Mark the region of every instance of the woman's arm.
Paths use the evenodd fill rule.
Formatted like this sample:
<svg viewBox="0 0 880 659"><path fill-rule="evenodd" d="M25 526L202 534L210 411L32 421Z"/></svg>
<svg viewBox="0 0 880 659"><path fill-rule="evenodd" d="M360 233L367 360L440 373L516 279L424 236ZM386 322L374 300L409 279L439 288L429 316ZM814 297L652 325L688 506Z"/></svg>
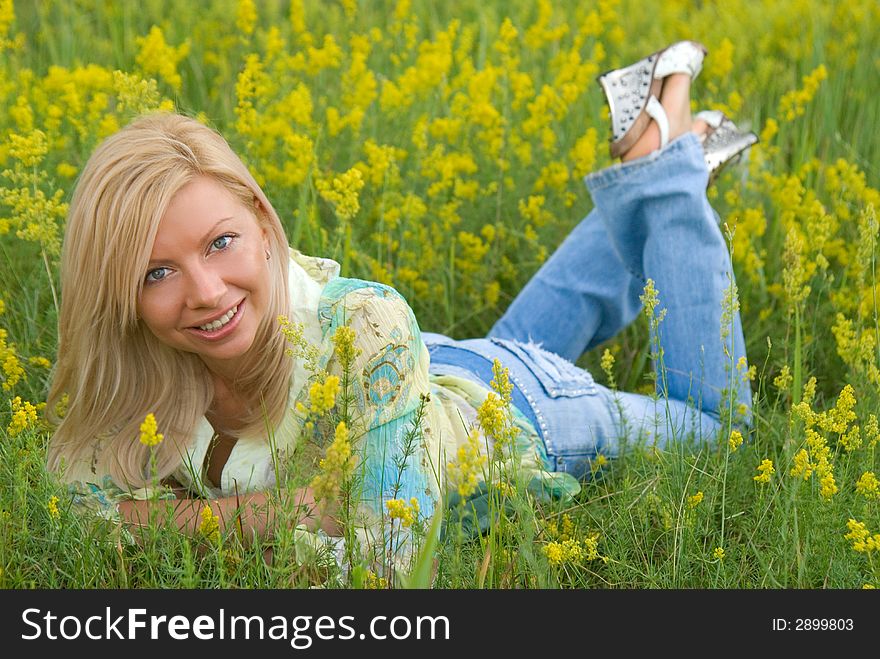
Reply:
<svg viewBox="0 0 880 659"><path fill-rule="evenodd" d="M166 501L129 500L120 503L117 508L123 520L136 527L145 527L153 523L161 525L171 523L181 532L194 537L198 536L202 521L201 512L206 505L210 506L213 514L219 518L220 533L225 533L230 526L236 526L244 542L250 542L252 538L271 540L274 535L274 526L277 518L276 509L283 505L285 509L289 505L295 516L294 526L303 525L311 532L321 528L330 536L341 536L341 526L329 510L317 506L311 488L300 488L290 492L293 500L288 504L280 504L276 497L264 492L256 492L234 497L225 497L214 499L202 499L184 498Z"/></svg>

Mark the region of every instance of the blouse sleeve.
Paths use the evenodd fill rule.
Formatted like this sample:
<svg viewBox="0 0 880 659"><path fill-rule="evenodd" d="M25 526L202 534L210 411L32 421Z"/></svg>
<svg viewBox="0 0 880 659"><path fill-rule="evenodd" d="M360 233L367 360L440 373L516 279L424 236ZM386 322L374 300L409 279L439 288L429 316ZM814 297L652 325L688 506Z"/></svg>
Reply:
<svg viewBox="0 0 880 659"><path fill-rule="evenodd" d="M411 500L417 500L419 517L430 518L439 498L439 474L434 460L429 458L425 436L430 385L428 373L429 358L414 313L403 297L393 288L378 283L338 277L327 285L318 311L326 346L339 327L346 325L354 331L357 352L350 375L349 393L353 404L354 430L352 437L353 449L359 457L357 476L361 505L383 520L388 531L386 502L391 499L403 500L412 510ZM343 379L339 360L332 350L328 350L327 372Z"/></svg>
<svg viewBox="0 0 880 659"><path fill-rule="evenodd" d="M175 494L171 489L164 487L154 488L144 488L136 490L124 490L117 486L109 475L105 475L102 479L97 477L93 480L75 480L68 482L67 487L74 510L87 515L91 514L101 518L118 522L121 521L117 506L124 501L146 499L175 499Z"/></svg>

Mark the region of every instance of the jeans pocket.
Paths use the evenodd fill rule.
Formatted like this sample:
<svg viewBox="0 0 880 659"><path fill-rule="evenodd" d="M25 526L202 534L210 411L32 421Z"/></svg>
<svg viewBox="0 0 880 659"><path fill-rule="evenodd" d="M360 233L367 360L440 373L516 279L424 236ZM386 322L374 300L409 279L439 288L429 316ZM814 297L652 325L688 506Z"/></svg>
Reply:
<svg viewBox="0 0 880 659"><path fill-rule="evenodd" d="M490 338L492 342L515 354L529 369L539 382L547 395L552 398L567 397L577 397L587 395L594 395L598 392L594 379L590 373L555 353L545 350L534 342L524 343L513 340Z"/></svg>

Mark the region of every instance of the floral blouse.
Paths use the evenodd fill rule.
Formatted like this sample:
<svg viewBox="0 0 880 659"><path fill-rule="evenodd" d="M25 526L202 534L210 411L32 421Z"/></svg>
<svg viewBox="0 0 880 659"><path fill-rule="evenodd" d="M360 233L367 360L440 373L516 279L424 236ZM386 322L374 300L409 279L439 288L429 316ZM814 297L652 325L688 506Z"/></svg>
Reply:
<svg viewBox="0 0 880 659"><path fill-rule="evenodd" d="M288 282L292 298L291 321L301 326L306 342L318 348L318 368L342 378L332 339L337 328L345 324L353 329L359 353L354 362L354 411L364 432L353 441L353 451L358 453L362 511L382 528L388 499L418 500L419 515L429 519L443 498L448 463L453 462L476 422L476 409L490 392L486 385L463 377L431 373L429 355L412 309L395 289L382 284L339 276L339 265L333 260L307 256L292 248ZM219 487L214 487L201 467L215 431L204 416L196 428L184 462L172 476L187 489L207 497L220 497L273 488L276 484L275 468L278 456L291 452L303 436L307 417L301 410L308 407L310 386L317 380L300 359L296 359L291 380L288 410L273 436L275 455L264 436L243 436L236 442L222 471ZM575 479L566 473L553 473L536 428L513 407L513 420L519 431L517 446L520 472L539 482L543 490L567 499L580 489ZM116 507L121 501L155 496L173 498L171 491L123 490L108 477L75 470L66 474L75 503L110 519L119 519ZM422 417L416 446L405 446L405 439L418 420L420 404ZM487 443L480 434L479 445L487 452Z"/></svg>

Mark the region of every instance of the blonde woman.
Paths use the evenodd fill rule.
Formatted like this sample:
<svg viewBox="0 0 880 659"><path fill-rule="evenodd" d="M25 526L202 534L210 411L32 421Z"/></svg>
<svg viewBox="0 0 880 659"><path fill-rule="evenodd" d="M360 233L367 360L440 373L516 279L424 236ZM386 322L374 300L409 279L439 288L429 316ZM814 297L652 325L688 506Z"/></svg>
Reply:
<svg viewBox="0 0 880 659"><path fill-rule="evenodd" d="M524 289L486 338L456 341L442 335L422 333L407 302L389 286L339 276L338 263L290 249L270 201L220 135L192 119L168 113L140 118L101 144L83 169L70 207L63 252L59 353L48 408L68 397L49 448L48 466L70 484L77 502L128 523L145 525L158 498L176 499L171 520L182 532L196 534L205 505L220 518L221 530L234 523L248 537L271 538L275 521L271 499L280 495L298 504L298 524L333 536L341 533L335 506L318 506L310 487L281 491L277 467L305 439L310 388L321 374L342 375L335 339L344 325L354 330L352 435L361 510L382 552L389 551L386 501L395 498L427 518L444 498L447 465L477 426L476 410L488 395L494 359L509 369L518 470L538 488L564 498L575 494L597 456L613 457L622 439L645 436L659 445L676 438L715 436L726 409L722 391L729 389L741 420L748 416L749 393L733 366L745 363L742 333L735 308L722 318L723 292L733 279L729 257L705 192L709 176L755 141L722 116L709 114L693 121L689 108L689 83L699 72L705 50L692 42L681 42L600 79L612 109L612 153L624 162L587 178L596 206ZM572 363L586 350L615 335L635 318L649 277L659 291L656 313L666 312L659 341L664 357L657 397L611 392ZM278 317L287 316L314 353L290 358ZM153 415L164 441L139 441L147 415ZM484 453L490 451L486 437L476 435Z"/></svg>

